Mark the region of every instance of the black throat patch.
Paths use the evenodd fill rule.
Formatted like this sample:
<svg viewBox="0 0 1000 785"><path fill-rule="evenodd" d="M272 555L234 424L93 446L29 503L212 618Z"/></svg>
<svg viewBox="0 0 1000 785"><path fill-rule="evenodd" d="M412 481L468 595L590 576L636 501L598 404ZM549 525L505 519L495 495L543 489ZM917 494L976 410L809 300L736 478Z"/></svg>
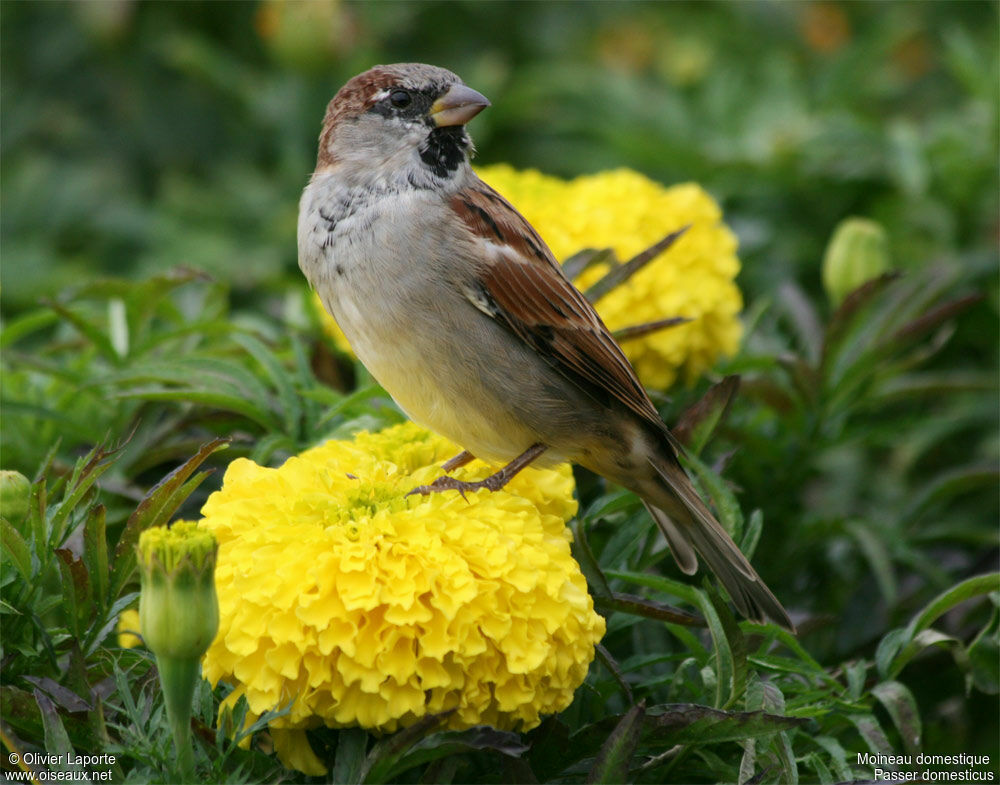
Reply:
<svg viewBox="0 0 1000 785"><path fill-rule="evenodd" d="M464 126L448 126L433 129L428 135L426 140L419 150L421 160L439 177L446 177L457 169L464 159L469 142Z"/></svg>

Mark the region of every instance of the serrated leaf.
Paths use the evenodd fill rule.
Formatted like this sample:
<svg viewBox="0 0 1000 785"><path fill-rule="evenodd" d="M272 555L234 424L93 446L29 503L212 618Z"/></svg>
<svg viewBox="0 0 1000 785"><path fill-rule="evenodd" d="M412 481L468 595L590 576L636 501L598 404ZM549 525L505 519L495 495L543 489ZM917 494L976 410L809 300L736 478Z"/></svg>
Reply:
<svg viewBox="0 0 1000 785"><path fill-rule="evenodd" d="M637 747L641 735L645 710L645 702L640 702L629 710L621 719L601 747L586 780L589 783L620 783L628 781L629 765Z"/></svg>

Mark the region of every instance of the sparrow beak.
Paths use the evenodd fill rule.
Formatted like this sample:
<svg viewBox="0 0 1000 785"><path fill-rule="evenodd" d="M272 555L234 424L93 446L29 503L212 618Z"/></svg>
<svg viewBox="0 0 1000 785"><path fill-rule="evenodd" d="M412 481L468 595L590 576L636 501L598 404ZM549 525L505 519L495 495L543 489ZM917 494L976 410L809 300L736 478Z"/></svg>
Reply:
<svg viewBox="0 0 1000 785"><path fill-rule="evenodd" d="M478 92L462 84L455 84L431 106L429 116L436 126L440 127L464 125L486 107L490 106L490 101Z"/></svg>

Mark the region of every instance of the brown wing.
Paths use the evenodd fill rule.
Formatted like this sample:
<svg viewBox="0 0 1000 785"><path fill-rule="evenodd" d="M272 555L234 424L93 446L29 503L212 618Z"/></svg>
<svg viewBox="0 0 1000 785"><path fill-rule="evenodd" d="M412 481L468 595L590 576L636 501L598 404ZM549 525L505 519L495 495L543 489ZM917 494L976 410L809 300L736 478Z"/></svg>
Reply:
<svg viewBox="0 0 1000 785"><path fill-rule="evenodd" d="M510 248L512 252L498 253L482 268L479 278L481 291L474 294L475 303L527 344L534 348L560 373L599 400L611 398L620 402L659 430L666 428L628 361L589 301L574 287L542 239L513 206L484 182L478 181L451 198L451 207L475 235L493 243Z"/></svg>

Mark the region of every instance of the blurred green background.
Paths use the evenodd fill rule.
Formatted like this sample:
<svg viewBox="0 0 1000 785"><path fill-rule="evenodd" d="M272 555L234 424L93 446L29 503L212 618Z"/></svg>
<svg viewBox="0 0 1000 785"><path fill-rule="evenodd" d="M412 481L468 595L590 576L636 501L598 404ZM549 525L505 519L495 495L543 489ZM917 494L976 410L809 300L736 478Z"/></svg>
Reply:
<svg viewBox="0 0 1000 785"><path fill-rule="evenodd" d="M671 424L724 373L741 373L742 389L706 460L726 479L719 484L764 531L753 562L786 604L807 619L800 640L848 690L810 693L788 669L789 712L822 718L794 738L799 756L820 727L854 753L865 730L848 725L879 673L887 679L903 626L937 594L997 565L998 185L998 4L993 2L547 2L105 2L0 3L0 293L4 468L64 479L89 448L133 436L100 486L110 531L119 533L146 491L214 435L234 438L218 469L237 453L274 464L326 435L382 425L394 415L363 387L354 393L351 372L327 387L337 362L302 303L306 283L296 267L296 204L313 166L324 106L346 79L378 62L422 61L451 68L494 103L470 124L482 164L504 162L567 177L625 165L666 184L696 180L714 195L739 238L747 333L742 350L693 387L656 397ZM949 637L904 672L925 722L927 752L996 752L1000 595L941 618ZM898 280L881 282L861 306L835 311L821 285L821 259L834 228L849 215L874 219L884 227ZM587 529L602 569L645 570L649 524L635 499L601 507L615 493L584 477L578 485ZM652 624L632 628L619 617L605 644L637 674L660 653L685 649ZM626 706L606 701L613 684L596 670L567 722L573 728ZM61 674L63 669L43 662L30 628L17 660L4 660L5 674ZM707 701L652 672L637 693L655 700ZM207 271L216 282L193 276L150 278L181 265ZM753 666L778 682L782 666L758 657ZM221 471L187 502L193 515ZM716 779L735 778L729 761ZM129 280L91 286L105 276Z"/></svg>
<svg viewBox="0 0 1000 785"><path fill-rule="evenodd" d="M100 3L3 3L2 138L2 303L8 316L47 294L106 273L139 277L184 263L232 280L243 298L299 282L294 241L297 198L314 162L316 137L326 102L346 79L378 62L416 60L447 66L492 99L494 105L471 125L483 163L504 162L566 176L628 165L666 184L696 179L719 199L740 240L748 300L790 278L818 292L821 250L839 218L863 214L886 224L895 263L909 269L946 256L981 271L994 267L997 238L997 5L985 2L793 3L264 2L156 3L109 0Z"/></svg>

